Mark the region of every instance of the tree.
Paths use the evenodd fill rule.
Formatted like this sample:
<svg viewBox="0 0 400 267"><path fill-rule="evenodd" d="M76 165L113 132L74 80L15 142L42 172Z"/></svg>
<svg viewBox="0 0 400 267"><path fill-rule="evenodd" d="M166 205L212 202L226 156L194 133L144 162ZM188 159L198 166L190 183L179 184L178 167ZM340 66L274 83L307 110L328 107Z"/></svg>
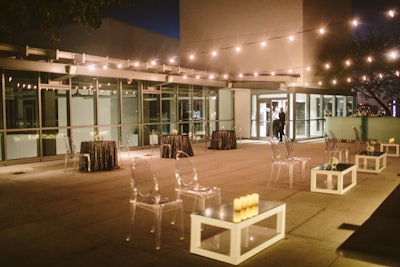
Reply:
<svg viewBox="0 0 400 267"><path fill-rule="evenodd" d="M367 100L372 99L382 107L387 115L391 115L390 105L394 99L399 104L400 96L400 71L396 51L400 45L398 34L393 34L393 32L368 30L366 33L354 35L352 39L352 44L348 47L343 46L327 49L325 53L319 56L317 65L315 68L315 77L323 82L323 86L327 88L338 88L355 92L361 97Z"/></svg>
<svg viewBox="0 0 400 267"><path fill-rule="evenodd" d="M2 1L0 5L0 37L6 37L14 32L30 30L40 28L44 34L54 41L59 41L58 29L61 25L72 22L81 24L87 27L88 31L92 31L100 27L102 11L106 6L119 5L129 5L132 0L38 0L34 1L30 0L10 0L8 1Z"/></svg>

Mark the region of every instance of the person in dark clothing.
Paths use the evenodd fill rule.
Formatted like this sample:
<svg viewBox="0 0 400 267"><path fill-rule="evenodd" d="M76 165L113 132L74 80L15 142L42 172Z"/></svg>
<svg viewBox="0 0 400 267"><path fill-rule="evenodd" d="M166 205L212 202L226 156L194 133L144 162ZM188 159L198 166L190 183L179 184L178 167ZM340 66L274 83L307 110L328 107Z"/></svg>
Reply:
<svg viewBox="0 0 400 267"><path fill-rule="evenodd" d="M280 108L279 117L278 135L279 140L282 141L283 139L285 124L285 113L283 108Z"/></svg>

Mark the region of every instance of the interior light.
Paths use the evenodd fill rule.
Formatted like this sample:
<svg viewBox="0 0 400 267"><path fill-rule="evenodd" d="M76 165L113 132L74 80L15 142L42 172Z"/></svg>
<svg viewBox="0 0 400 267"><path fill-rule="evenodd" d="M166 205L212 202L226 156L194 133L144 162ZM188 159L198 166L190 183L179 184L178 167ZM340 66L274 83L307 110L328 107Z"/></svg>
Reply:
<svg viewBox="0 0 400 267"><path fill-rule="evenodd" d="M241 47L237 47L235 48L236 52L240 52L241 51Z"/></svg>
<svg viewBox="0 0 400 267"><path fill-rule="evenodd" d="M264 40L262 43L261 41L261 46L264 47L266 46L266 42Z"/></svg>
<svg viewBox="0 0 400 267"><path fill-rule="evenodd" d="M189 59L192 60L194 60L195 57L192 53L190 56L189 54Z"/></svg>
<svg viewBox="0 0 400 267"><path fill-rule="evenodd" d="M388 13L388 17L389 15L392 19L395 15L395 11L393 10L389 10Z"/></svg>
<svg viewBox="0 0 400 267"><path fill-rule="evenodd" d="M216 52L215 50L211 52L212 56L214 56L214 58L217 54L217 50Z"/></svg>

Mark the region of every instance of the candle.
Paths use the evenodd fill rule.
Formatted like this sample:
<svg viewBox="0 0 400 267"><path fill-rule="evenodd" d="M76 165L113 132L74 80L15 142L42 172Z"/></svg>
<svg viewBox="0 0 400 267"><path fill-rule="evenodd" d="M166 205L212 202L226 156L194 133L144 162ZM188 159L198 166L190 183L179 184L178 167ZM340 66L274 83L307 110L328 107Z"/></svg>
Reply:
<svg viewBox="0 0 400 267"><path fill-rule="evenodd" d="M241 221L242 220L248 219L247 218L247 216L246 209L242 209L240 212Z"/></svg>
<svg viewBox="0 0 400 267"><path fill-rule="evenodd" d="M239 211L235 211L234 214L233 218L233 222L237 223L241 221L241 212Z"/></svg>
<svg viewBox="0 0 400 267"><path fill-rule="evenodd" d="M247 198L243 196L241 197L240 198L241 204L241 208L244 209L247 207Z"/></svg>
<svg viewBox="0 0 400 267"><path fill-rule="evenodd" d="M252 194L253 200L253 205L258 205L259 201L259 194L255 193Z"/></svg>
<svg viewBox="0 0 400 267"><path fill-rule="evenodd" d="M247 207L250 207L254 205L254 203L253 196L250 194L246 196L247 202Z"/></svg>
<svg viewBox="0 0 400 267"><path fill-rule="evenodd" d="M236 211L240 211L242 207L241 202L242 201L238 198L235 198L233 204L235 212Z"/></svg>

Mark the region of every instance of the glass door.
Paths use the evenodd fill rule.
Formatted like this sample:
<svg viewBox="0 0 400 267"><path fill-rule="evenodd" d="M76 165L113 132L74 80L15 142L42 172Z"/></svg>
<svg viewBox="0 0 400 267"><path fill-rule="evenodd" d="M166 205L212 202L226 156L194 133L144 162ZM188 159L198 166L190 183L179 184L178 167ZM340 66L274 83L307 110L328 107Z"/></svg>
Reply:
<svg viewBox="0 0 400 267"><path fill-rule="evenodd" d="M259 102L258 107L258 111L259 117L258 122L259 120L258 131L258 139L263 139L271 135L271 120L272 116L271 109L271 101L266 101L264 100Z"/></svg>
<svg viewBox="0 0 400 267"><path fill-rule="evenodd" d="M252 129L252 136L255 136L255 131L257 134L256 138L261 140L274 135L273 130L273 115L275 112L279 112L280 108L283 108L284 112L286 113L288 109L287 104L287 99L271 98L259 98L257 104L257 129ZM286 133L286 128L285 131Z"/></svg>

